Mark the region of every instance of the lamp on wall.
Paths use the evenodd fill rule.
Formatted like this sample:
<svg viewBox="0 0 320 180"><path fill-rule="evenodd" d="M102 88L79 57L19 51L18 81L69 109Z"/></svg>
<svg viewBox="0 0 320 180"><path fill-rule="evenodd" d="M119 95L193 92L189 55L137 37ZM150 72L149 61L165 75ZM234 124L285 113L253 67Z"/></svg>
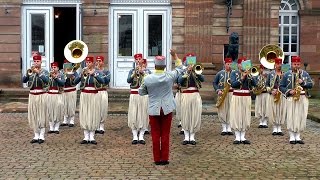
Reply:
<svg viewBox="0 0 320 180"><path fill-rule="evenodd" d="M226 24L227 33L228 33L230 25L229 24L229 19L232 14L232 8L233 0L227 0L225 1L227 8L227 26Z"/></svg>
<svg viewBox="0 0 320 180"><path fill-rule="evenodd" d="M304 64L305 71L308 65L308 63L306 61Z"/></svg>
<svg viewBox="0 0 320 180"><path fill-rule="evenodd" d="M96 0L94 0L94 8L95 8L93 12L94 15L97 15L98 13L96 9Z"/></svg>

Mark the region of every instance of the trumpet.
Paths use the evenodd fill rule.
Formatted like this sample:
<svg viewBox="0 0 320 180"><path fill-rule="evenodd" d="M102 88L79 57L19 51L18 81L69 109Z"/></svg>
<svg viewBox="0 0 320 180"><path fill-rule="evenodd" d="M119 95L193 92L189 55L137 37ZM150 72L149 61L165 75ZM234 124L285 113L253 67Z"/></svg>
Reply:
<svg viewBox="0 0 320 180"><path fill-rule="evenodd" d="M195 74L199 75L202 74L204 69L202 64L200 63L196 63L193 67L193 72L194 70Z"/></svg>
<svg viewBox="0 0 320 180"><path fill-rule="evenodd" d="M33 71L37 68L35 66L31 66L30 69L27 69L27 75L30 76L34 73L36 73Z"/></svg>
<svg viewBox="0 0 320 180"><path fill-rule="evenodd" d="M257 66L253 66L250 70L250 71L251 76L258 76L260 73L259 74L260 68Z"/></svg>

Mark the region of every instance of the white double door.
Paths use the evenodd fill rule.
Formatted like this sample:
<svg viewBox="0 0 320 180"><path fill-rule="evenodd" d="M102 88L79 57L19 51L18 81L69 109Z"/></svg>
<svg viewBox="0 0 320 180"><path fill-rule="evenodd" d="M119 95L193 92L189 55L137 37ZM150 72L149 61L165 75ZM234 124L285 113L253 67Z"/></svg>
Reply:
<svg viewBox="0 0 320 180"><path fill-rule="evenodd" d="M42 57L42 67L49 70L51 61L53 63L54 55L54 7L64 7L64 4L54 4L50 6L46 6L39 4L33 4L31 5L24 5L22 8L22 48L22 76L26 74L27 70L33 65L33 53L39 53ZM72 4L68 6L76 7L76 39L81 39L81 19L80 4ZM23 87L26 87L26 84L23 84Z"/></svg>
<svg viewBox="0 0 320 180"><path fill-rule="evenodd" d="M171 47L171 6L125 6L127 7L119 6L110 6L110 24L109 35L110 39L109 48L109 56L110 68L112 75L110 86L114 88L125 89L129 88L129 84L127 82L128 73L133 67L134 58L133 57L135 53L143 53L143 58L147 59L149 69L154 70L154 64L153 60L155 56L160 55L166 56L168 68L171 68L171 60L169 51Z"/></svg>

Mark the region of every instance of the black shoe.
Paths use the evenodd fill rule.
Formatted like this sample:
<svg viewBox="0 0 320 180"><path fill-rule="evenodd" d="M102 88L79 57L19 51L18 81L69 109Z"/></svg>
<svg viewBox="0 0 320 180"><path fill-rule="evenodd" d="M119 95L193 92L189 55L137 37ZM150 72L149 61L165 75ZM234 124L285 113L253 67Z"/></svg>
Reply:
<svg viewBox="0 0 320 180"><path fill-rule="evenodd" d="M186 145L189 144L189 141L185 140L182 142L182 145Z"/></svg>
<svg viewBox="0 0 320 180"><path fill-rule="evenodd" d="M299 144L305 144L303 140L297 140L296 143Z"/></svg>
<svg viewBox="0 0 320 180"><path fill-rule="evenodd" d="M258 128L263 128L264 126L263 125L259 125Z"/></svg>
<svg viewBox="0 0 320 180"><path fill-rule="evenodd" d="M56 131L53 131L49 130L48 133L51 134L55 132Z"/></svg>
<svg viewBox="0 0 320 180"><path fill-rule="evenodd" d="M54 131L55 134L59 134L59 131Z"/></svg>
<svg viewBox="0 0 320 180"><path fill-rule="evenodd" d="M196 145L196 141L194 140L193 140L189 142L189 144L194 145Z"/></svg>
<svg viewBox="0 0 320 180"><path fill-rule="evenodd" d="M83 140L79 143L82 144L88 144L88 141L87 140Z"/></svg>
<svg viewBox="0 0 320 180"><path fill-rule="evenodd" d="M295 139L294 141L291 141L288 143L292 144L296 144L296 143Z"/></svg>
<svg viewBox="0 0 320 180"><path fill-rule="evenodd" d="M162 165L162 162L160 161L158 162L154 162L155 165Z"/></svg>
<svg viewBox="0 0 320 180"><path fill-rule="evenodd" d="M141 144L145 145L146 144L145 140L139 140L138 143Z"/></svg>
<svg viewBox="0 0 320 180"><path fill-rule="evenodd" d="M38 143L38 139L33 139L29 142L33 144L34 143Z"/></svg>
<svg viewBox="0 0 320 180"><path fill-rule="evenodd" d="M177 127L180 128L182 127L180 123Z"/></svg>
<svg viewBox="0 0 320 180"><path fill-rule="evenodd" d="M248 140L240 141L244 144L250 144L252 143Z"/></svg>
<svg viewBox="0 0 320 180"><path fill-rule="evenodd" d="M227 132L221 132L222 137L223 136L227 135Z"/></svg>
<svg viewBox="0 0 320 180"><path fill-rule="evenodd" d="M95 134L104 134L106 132L102 130L97 130L96 129Z"/></svg>
<svg viewBox="0 0 320 180"><path fill-rule="evenodd" d="M184 131L182 129L179 133L180 135L184 135Z"/></svg>
<svg viewBox="0 0 320 180"><path fill-rule="evenodd" d="M94 140L93 140L88 143L92 144L97 145L97 142Z"/></svg>
<svg viewBox="0 0 320 180"><path fill-rule="evenodd" d="M284 133L282 132L278 132L277 135L282 136L284 136Z"/></svg>
<svg viewBox="0 0 320 180"><path fill-rule="evenodd" d="M240 141L236 140L232 142L234 143L232 144L240 144Z"/></svg>
<svg viewBox="0 0 320 180"><path fill-rule="evenodd" d="M74 124L70 124L67 126L71 127L74 127Z"/></svg>
<svg viewBox="0 0 320 180"><path fill-rule="evenodd" d="M64 123L63 123L59 126L68 126L68 124Z"/></svg>
<svg viewBox="0 0 320 180"><path fill-rule="evenodd" d="M278 132L273 132L272 134L273 136L278 135Z"/></svg>
<svg viewBox="0 0 320 180"><path fill-rule="evenodd" d="M169 163L169 161L161 161L161 165L168 165Z"/></svg>
<svg viewBox="0 0 320 180"><path fill-rule="evenodd" d="M145 131L144 135L145 134L150 134L150 132L149 131Z"/></svg>
<svg viewBox="0 0 320 180"><path fill-rule="evenodd" d="M134 140L133 139L132 144L138 144L138 140Z"/></svg>
<svg viewBox="0 0 320 180"><path fill-rule="evenodd" d="M234 135L234 133L232 132L227 132L227 135Z"/></svg>
<svg viewBox="0 0 320 180"><path fill-rule="evenodd" d="M39 144L44 143L44 140L43 139L39 139L38 142Z"/></svg>
<svg viewBox="0 0 320 180"><path fill-rule="evenodd" d="M263 125L263 128L268 128L268 126L267 125Z"/></svg>

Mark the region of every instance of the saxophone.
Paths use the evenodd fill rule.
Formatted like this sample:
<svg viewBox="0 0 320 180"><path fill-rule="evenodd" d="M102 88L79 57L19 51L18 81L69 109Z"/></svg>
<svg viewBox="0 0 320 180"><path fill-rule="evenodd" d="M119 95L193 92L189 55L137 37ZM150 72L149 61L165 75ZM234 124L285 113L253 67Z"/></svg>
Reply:
<svg viewBox="0 0 320 180"><path fill-rule="evenodd" d="M230 79L230 77L224 84L224 88L221 95L219 96L218 97L216 105L217 109L218 108L222 105L229 91L231 86Z"/></svg>
<svg viewBox="0 0 320 180"><path fill-rule="evenodd" d="M280 102L281 94L280 90L278 88L277 91L275 95L274 96L274 103L276 103ZM277 76L276 76L274 81L275 81L276 81ZM279 82L280 80L280 75L279 77ZM273 88L274 86L274 84L275 82L273 84Z"/></svg>
<svg viewBox="0 0 320 180"><path fill-rule="evenodd" d="M259 76L262 77L257 80L259 80L257 85L256 87L252 89L252 92L257 95L259 95L264 91L266 90L265 81L265 77L264 79L263 75Z"/></svg>
<svg viewBox="0 0 320 180"><path fill-rule="evenodd" d="M295 95L294 93L293 98L295 101L299 101L301 92L303 89L300 85L299 82L299 69L297 73L295 73L295 86L294 91L295 89Z"/></svg>

